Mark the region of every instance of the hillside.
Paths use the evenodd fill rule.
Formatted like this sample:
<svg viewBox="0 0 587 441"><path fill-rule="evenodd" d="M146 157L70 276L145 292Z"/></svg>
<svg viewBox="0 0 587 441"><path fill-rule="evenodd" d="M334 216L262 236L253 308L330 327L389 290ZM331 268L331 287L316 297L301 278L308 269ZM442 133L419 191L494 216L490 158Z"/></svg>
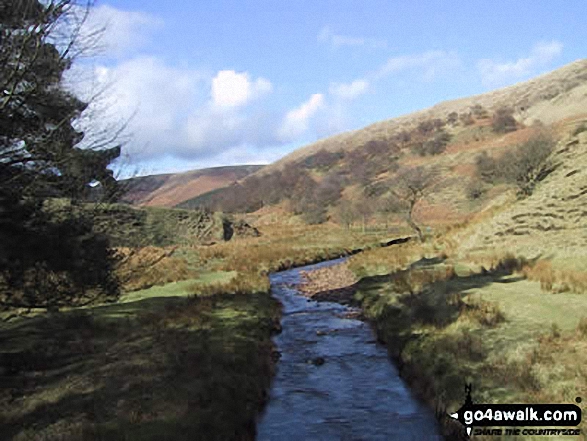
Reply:
<svg viewBox="0 0 587 441"><path fill-rule="evenodd" d="M440 103L430 108L396 118L378 122L361 129L340 134L321 140L299 149L263 169L259 174L265 174L281 168L286 164L308 157L323 149L328 151L351 150L374 140L387 140L402 131L414 128L423 121L439 118L443 119L453 112L463 115L469 113L474 106L482 106L486 111L491 112L498 108L506 106L514 109L514 117L522 124L529 125L537 119L548 125L579 114L587 114L587 59L576 61L559 69L524 82L483 94Z"/></svg>
<svg viewBox="0 0 587 441"><path fill-rule="evenodd" d="M563 138L550 158L557 167L536 189L532 195L525 199L503 206L494 214L476 222L459 235L459 251L463 254L474 254L478 252L484 252L489 248L500 249L529 258L544 258L558 262L562 266L572 266L577 257L587 257L587 232L585 220L587 213L587 126L579 126Z"/></svg>
<svg viewBox="0 0 587 441"><path fill-rule="evenodd" d="M341 223L352 223L360 219L376 223L390 220L400 222L402 217L390 217L389 198L403 173L419 167L435 171L440 184L416 205L413 215L421 224L433 226L465 221L508 195L512 186L496 185L476 193L477 179L476 163L482 152L495 159L546 130L556 139L568 124L587 115L587 60L581 60L529 81L481 95L442 103L422 111L374 124L363 129L327 138L300 149L238 182L191 199L179 205L184 208L206 207L227 212L253 212L265 207L279 207L302 217L309 223L320 223L329 219Z"/></svg>
<svg viewBox="0 0 587 441"><path fill-rule="evenodd" d="M226 186L247 176L259 170L263 166L257 165L245 165L241 166L235 166L217 167L190 171L182 173L153 175L134 178L124 181L128 186L128 192L125 197L125 201L142 206L149 206L172 207L184 201L218 188Z"/></svg>

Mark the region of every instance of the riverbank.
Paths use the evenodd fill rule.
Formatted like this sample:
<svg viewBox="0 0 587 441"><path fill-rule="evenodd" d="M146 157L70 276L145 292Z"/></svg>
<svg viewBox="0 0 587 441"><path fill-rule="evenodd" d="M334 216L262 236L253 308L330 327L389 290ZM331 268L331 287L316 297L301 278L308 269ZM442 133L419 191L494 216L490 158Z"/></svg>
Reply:
<svg viewBox="0 0 587 441"><path fill-rule="evenodd" d="M171 249L139 248L124 268L131 288L117 303L67 310L51 314L41 311L19 316L9 313L10 320L0 322L0 439L22 441L34 439L53 440L107 439L112 440L254 440L255 421L267 399L276 358L270 337L280 330L280 305L269 294L269 272L352 254L358 250L378 245L378 238L352 235L334 229L301 227L288 229L265 229L262 237L241 239L208 247L182 246Z"/></svg>
<svg viewBox="0 0 587 441"><path fill-rule="evenodd" d="M255 420L266 399L273 371L271 336L279 330L279 304L266 294L219 295L209 298L156 298L80 311L63 312L57 316L23 319L0 330L1 352L0 440L92 440L97 439L120 440L253 440L255 436Z"/></svg>
<svg viewBox="0 0 587 441"><path fill-rule="evenodd" d="M473 384L473 400L479 403L572 403L587 390L585 364L587 337L585 313L587 300L583 294L568 292L554 294L541 290L541 284L525 277L534 267L527 261L506 256L483 264L454 260L436 250L434 244L419 246L413 244L390 249L373 250L351 258L345 265L315 274L307 274L306 295L316 299L325 298L333 302L340 293L342 303L351 302L361 307L364 315L374 326L381 341L386 344L402 375L418 395L437 411L439 417L445 424L447 438L455 437L453 432L454 424L446 415L463 405L465 382ZM332 291L324 290L328 280L351 279L349 272L356 276L356 282Z"/></svg>

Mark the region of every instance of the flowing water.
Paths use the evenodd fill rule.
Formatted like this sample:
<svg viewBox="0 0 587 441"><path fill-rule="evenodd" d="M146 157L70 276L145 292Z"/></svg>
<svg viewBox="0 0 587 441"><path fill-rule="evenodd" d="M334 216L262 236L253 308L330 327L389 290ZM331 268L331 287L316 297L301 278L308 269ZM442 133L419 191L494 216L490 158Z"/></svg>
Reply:
<svg viewBox="0 0 587 441"><path fill-rule="evenodd" d="M302 281L300 271L315 269L340 263L341 259L282 272L271 275L272 294L283 304L282 333L274 339L281 354L267 407L258 424L258 441L315 440L387 440L416 441L441 440L433 413L414 398L389 359L385 347L377 343L374 333L367 323L343 316L354 309L335 303L309 301L298 293L294 286Z"/></svg>

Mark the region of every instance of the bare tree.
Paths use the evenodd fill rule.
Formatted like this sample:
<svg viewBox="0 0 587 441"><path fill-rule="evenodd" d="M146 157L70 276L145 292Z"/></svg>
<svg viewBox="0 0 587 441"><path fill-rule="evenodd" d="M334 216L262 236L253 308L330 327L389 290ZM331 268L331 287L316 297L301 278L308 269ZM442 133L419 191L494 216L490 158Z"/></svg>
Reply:
<svg viewBox="0 0 587 441"><path fill-rule="evenodd" d="M335 217L338 223L344 225L348 230L358 217L358 214L355 205L352 201L346 199L341 201L335 210Z"/></svg>
<svg viewBox="0 0 587 441"><path fill-rule="evenodd" d="M375 204L373 199L369 198L363 198L356 201L354 205L357 213L361 219L362 232L365 233L367 221L373 213Z"/></svg>
<svg viewBox="0 0 587 441"><path fill-rule="evenodd" d="M420 167L417 167L405 169L398 173L392 182L390 192L397 200L396 210L404 212L406 221L411 228L416 232L420 241L423 241L423 234L421 229L413 218L414 209L418 203L428 195L437 185L437 169Z"/></svg>

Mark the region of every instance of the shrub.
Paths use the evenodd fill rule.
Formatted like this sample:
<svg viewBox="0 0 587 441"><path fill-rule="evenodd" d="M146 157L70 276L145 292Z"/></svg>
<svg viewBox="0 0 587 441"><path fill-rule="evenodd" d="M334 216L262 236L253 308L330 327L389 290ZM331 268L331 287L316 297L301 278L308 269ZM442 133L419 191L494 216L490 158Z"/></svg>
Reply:
<svg viewBox="0 0 587 441"><path fill-rule="evenodd" d="M66 306L88 304L97 300L115 300L119 294L119 282L113 272L117 259L107 236L95 231L92 218L82 211L78 212L70 208L55 212L27 210L23 205L18 204L13 207L21 222L7 227L11 235L2 235L4 249L0 257L3 267L0 271L0 287L8 289L0 289L0 305L11 307L36 307L54 309Z"/></svg>
<svg viewBox="0 0 587 441"><path fill-rule="evenodd" d="M394 135L392 139L395 142L401 145L405 145L411 141L412 137L411 133L405 130L402 130Z"/></svg>
<svg viewBox="0 0 587 441"><path fill-rule="evenodd" d="M440 154L444 152L451 138L450 134L443 130L440 130L434 137L424 142L415 144L412 149L412 152L421 156L434 155Z"/></svg>
<svg viewBox="0 0 587 441"><path fill-rule="evenodd" d="M304 212L302 215L302 219L309 225L315 225L324 223L327 219L327 213L325 207L322 205L315 204L311 204Z"/></svg>
<svg viewBox="0 0 587 441"><path fill-rule="evenodd" d="M491 183L496 183L500 176L500 169L498 165L498 161L492 157L488 155L488 153L484 151L478 155L475 159L476 171L477 177L484 182Z"/></svg>
<svg viewBox="0 0 587 441"><path fill-rule="evenodd" d="M452 112L447 115L447 119L446 120L447 124L454 125L458 122L459 116L457 112Z"/></svg>
<svg viewBox="0 0 587 441"><path fill-rule="evenodd" d="M419 123L416 130L421 135L425 136L431 134L435 129L435 123L431 120L426 120Z"/></svg>
<svg viewBox="0 0 587 441"><path fill-rule="evenodd" d="M517 130L517 122L513 116L513 110L509 108L504 107L497 109L493 116L492 121L492 128L494 132L499 133L506 133L511 132Z"/></svg>
<svg viewBox="0 0 587 441"><path fill-rule="evenodd" d="M306 158L302 161L302 165L307 168L312 169L328 169L335 165L336 163L344 157L344 152L330 152L324 149L322 149L315 154Z"/></svg>
<svg viewBox="0 0 587 441"><path fill-rule="evenodd" d="M493 184L501 182L517 184L520 196L528 196L532 193L536 185L552 172L555 167L548 159L554 149L555 141L549 135L539 134L514 149L511 153L502 155L499 159L494 159L485 152L478 155L475 162L477 175L482 181Z"/></svg>
<svg viewBox="0 0 587 441"><path fill-rule="evenodd" d="M459 119L463 125L468 126L474 124L475 121L474 120L471 113L463 113L459 115Z"/></svg>
<svg viewBox="0 0 587 441"><path fill-rule="evenodd" d="M478 119L484 119L488 117L489 115L487 111L484 107L479 104L474 104L470 109L472 114Z"/></svg>

